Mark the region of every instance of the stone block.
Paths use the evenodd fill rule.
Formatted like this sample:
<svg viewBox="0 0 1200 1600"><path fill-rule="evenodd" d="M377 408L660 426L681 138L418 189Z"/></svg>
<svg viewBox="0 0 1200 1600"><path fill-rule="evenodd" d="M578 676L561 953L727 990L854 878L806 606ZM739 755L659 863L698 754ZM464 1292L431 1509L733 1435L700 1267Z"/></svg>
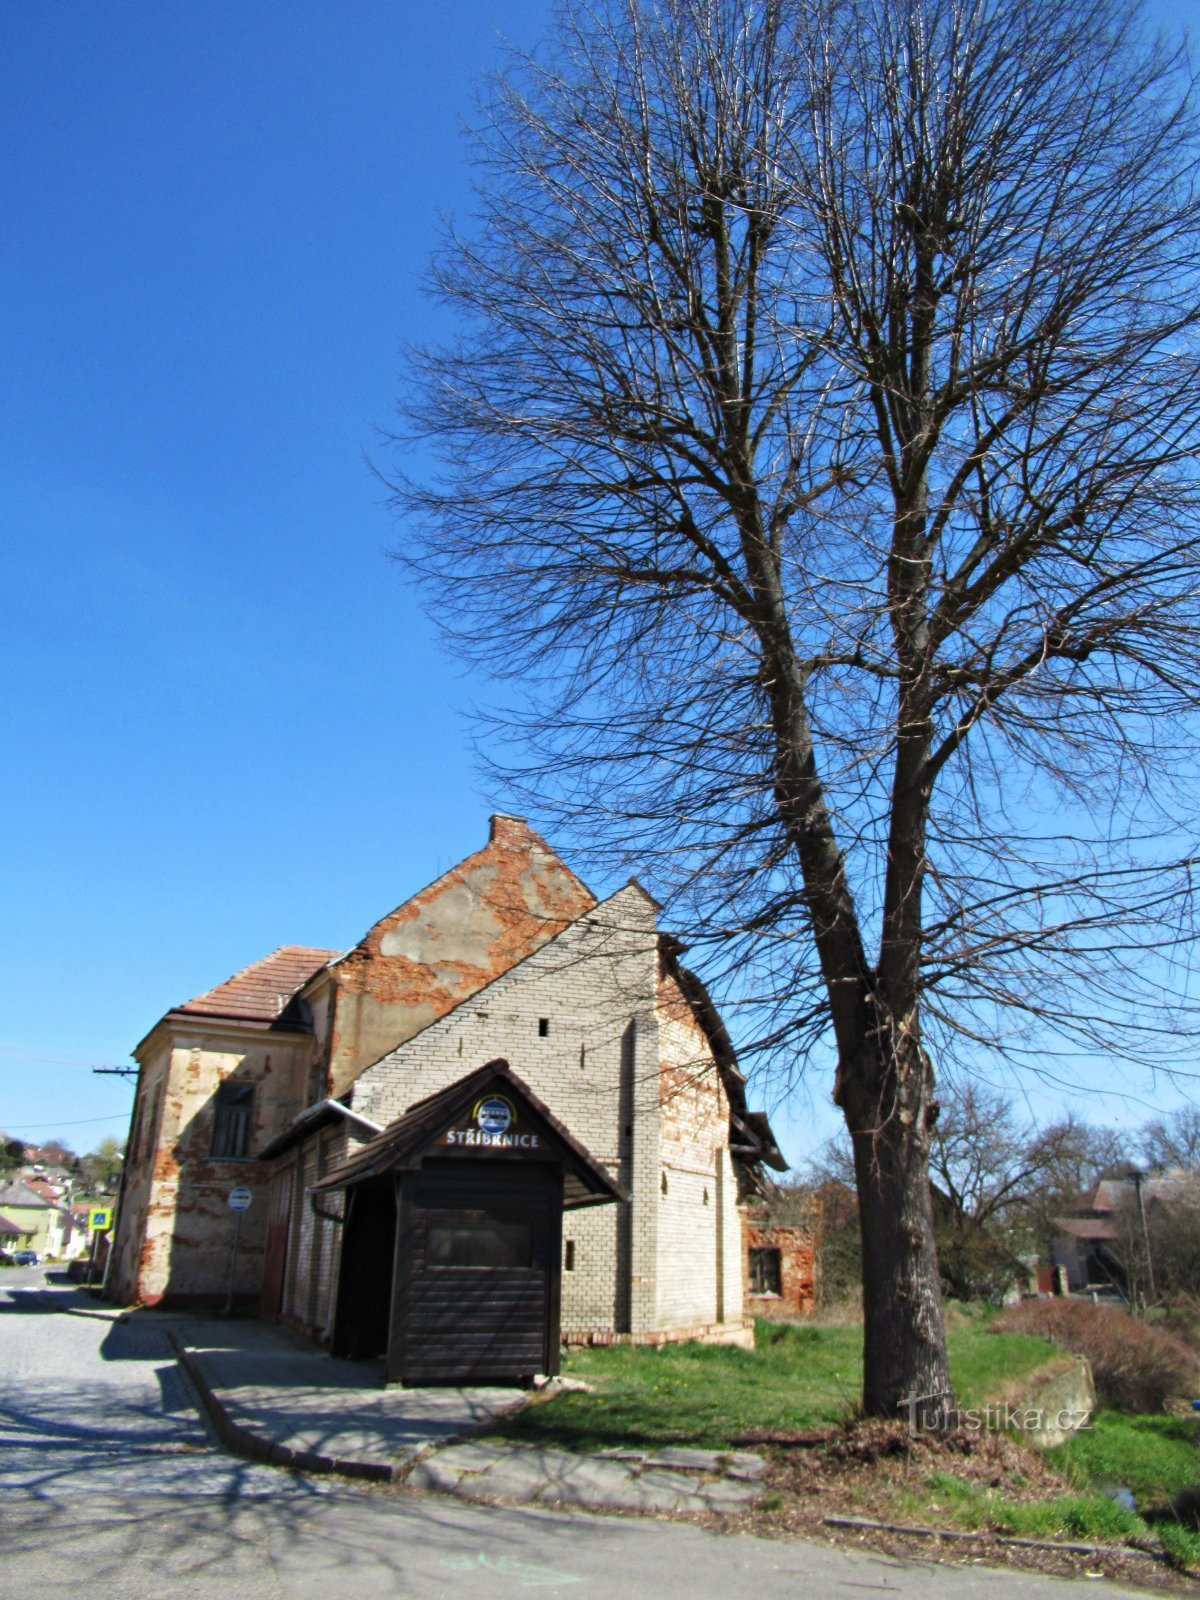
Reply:
<svg viewBox="0 0 1200 1600"><path fill-rule="evenodd" d="M721 1452L685 1447L672 1446L657 1451L647 1462L647 1466L653 1468L664 1467L704 1473L717 1473L722 1470L723 1458Z"/></svg>

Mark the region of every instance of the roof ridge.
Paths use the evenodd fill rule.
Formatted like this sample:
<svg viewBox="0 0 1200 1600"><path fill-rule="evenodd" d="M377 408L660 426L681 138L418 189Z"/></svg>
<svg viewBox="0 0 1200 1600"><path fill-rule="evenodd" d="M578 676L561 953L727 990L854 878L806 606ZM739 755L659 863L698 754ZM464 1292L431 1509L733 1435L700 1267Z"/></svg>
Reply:
<svg viewBox="0 0 1200 1600"><path fill-rule="evenodd" d="M592 909L601 902L590 887L574 870L548 841L522 817L506 813L492 813L489 819L489 834L486 842L434 876L431 880L416 889L371 923L359 939L346 950L338 953L339 959L344 959L365 946L373 933L384 924L390 922L415 902L442 890L467 868L494 848L503 848L496 822L516 823L540 846L593 902Z"/></svg>
<svg viewBox="0 0 1200 1600"><path fill-rule="evenodd" d="M247 964L216 984L184 1003L188 1004L205 997L249 974L285 952L333 956L342 952L321 947L312 947L301 945L286 944L274 948L263 956Z"/></svg>
<svg viewBox="0 0 1200 1600"><path fill-rule="evenodd" d="M478 1002L492 989L535 958L547 952L581 922L601 911L629 889L631 885L627 883L564 922L557 931L502 970L493 974L480 987L461 996L446 1011L424 1023L414 1034L389 1048L361 1068L353 1081L357 1084L366 1073L392 1055L405 1048L413 1041L469 1004ZM658 904L638 885L634 885L653 906ZM657 938L658 930L654 927L651 934Z"/></svg>
<svg viewBox="0 0 1200 1600"><path fill-rule="evenodd" d="M230 1004L235 1007L234 1015L249 1004L249 1014L263 1018L277 1017L291 998L319 969L342 952L335 949L295 944L281 945L172 1009L201 1013L215 1011L225 1015ZM257 987L259 991L257 1003L253 1003Z"/></svg>

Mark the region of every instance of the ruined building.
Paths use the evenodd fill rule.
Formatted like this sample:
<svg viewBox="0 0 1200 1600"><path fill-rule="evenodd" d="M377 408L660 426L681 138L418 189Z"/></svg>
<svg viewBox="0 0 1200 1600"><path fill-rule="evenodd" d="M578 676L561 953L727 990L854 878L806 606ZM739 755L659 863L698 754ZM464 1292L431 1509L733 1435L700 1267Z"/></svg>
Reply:
<svg viewBox="0 0 1200 1600"><path fill-rule="evenodd" d="M381 920L348 952L285 945L215 988L167 1012L134 1050L140 1069L108 1290L114 1301L213 1307L225 1301L294 1326L348 1356L388 1356L390 1376L407 1379L519 1376L553 1368L560 1341L746 1339L742 1210L748 1179L765 1162L781 1165L764 1117L748 1113L733 1048L701 984L679 964L679 945L657 931L655 903L634 881L601 902L521 819L495 816L487 844ZM227 1202L233 1188L250 1191L239 1225ZM230 1281L234 1225L240 1228L236 1275Z"/></svg>

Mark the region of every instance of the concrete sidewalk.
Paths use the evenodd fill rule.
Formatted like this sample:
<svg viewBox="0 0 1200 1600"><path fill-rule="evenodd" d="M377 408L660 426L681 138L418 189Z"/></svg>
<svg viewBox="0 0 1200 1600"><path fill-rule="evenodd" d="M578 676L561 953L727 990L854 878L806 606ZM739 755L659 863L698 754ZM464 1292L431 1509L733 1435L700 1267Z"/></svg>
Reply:
<svg viewBox="0 0 1200 1600"><path fill-rule="evenodd" d="M384 1480L395 1479L429 1450L475 1430L503 1412L525 1403L525 1392L511 1387L385 1389L382 1361L356 1362L337 1360L290 1330L260 1322L171 1317L170 1335L222 1441L237 1453L301 1470Z"/></svg>
<svg viewBox="0 0 1200 1600"><path fill-rule="evenodd" d="M169 1316L144 1311L130 1317L166 1328L222 1442L239 1455L293 1469L385 1481L404 1480L408 1487L472 1499L573 1506L647 1513L736 1512L748 1509L763 1495L764 1462L757 1456L682 1449L611 1451L592 1456L502 1444L452 1443L527 1401L526 1392L511 1388L384 1388L382 1363L337 1360L286 1328L254 1322Z"/></svg>

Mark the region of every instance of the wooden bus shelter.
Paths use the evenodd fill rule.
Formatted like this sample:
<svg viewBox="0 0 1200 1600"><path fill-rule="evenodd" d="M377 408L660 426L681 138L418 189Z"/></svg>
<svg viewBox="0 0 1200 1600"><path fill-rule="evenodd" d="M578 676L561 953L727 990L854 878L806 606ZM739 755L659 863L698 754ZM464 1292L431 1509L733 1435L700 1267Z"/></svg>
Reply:
<svg viewBox="0 0 1200 1600"><path fill-rule="evenodd" d="M616 1183L502 1059L496 1059L415 1106L314 1187L314 1193L345 1190L346 1204L332 1354L356 1359L386 1355L388 1381L423 1384L513 1381L558 1371L563 1210L623 1200Z"/></svg>

